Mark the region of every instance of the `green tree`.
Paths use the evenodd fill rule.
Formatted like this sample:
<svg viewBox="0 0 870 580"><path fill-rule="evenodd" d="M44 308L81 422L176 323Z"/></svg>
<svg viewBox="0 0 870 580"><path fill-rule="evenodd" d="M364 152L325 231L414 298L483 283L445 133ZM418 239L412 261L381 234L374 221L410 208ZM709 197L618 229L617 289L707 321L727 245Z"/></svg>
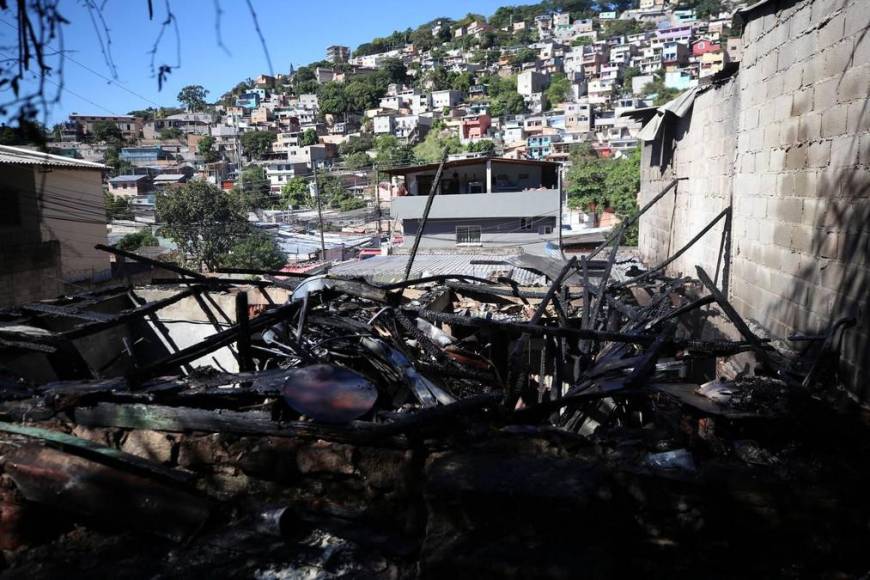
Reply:
<svg viewBox="0 0 870 580"><path fill-rule="evenodd" d="M606 175L603 160L599 158L593 148L587 143L581 143L571 153L571 166L566 175L566 189L568 196L567 202L569 207L575 209L594 210L605 202L605 192L604 183Z"/></svg>
<svg viewBox="0 0 870 580"><path fill-rule="evenodd" d="M450 132L439 129L433 128L427 134L425 139L414 148L414 156L422 161L429 162L437 162L441 160L445 147L449 153L459 153L463 151L463 147L458 137Z"/></svg>
<svg viewBox="0 0 870 580"><path fill-rule="evenodd" d="M205 99L209 91L205 89L200 85L189 85L182 88L177 97L177 101L185 105L188 111L200 111L205 109L206 103Z"/></svg>
<svg viewBox="0 0 870 580"><path fill-rule="evenodd" d="M572 46L582 46L592 44L591 38L587 36L582 36L584 37L579 37L574 39L571 43Z"/></svg>
<svg viewBox="0 0 870 580"><path fill-rule="evenodd" d="M294 177L285 183L281 191L281 202L284 207L300 208L311 207L312 202L308 183L303 177Z"/></svg>
<svg viewBox="0 0 870 580"><path fill-rule="evenodd" d="M590 145L584 144L572 152L571 157L572 165L566 176L566 187L568 194L568 204L570 208L599 211L605 209L612 209L623 221L637 212L637 197L640 187L640 150L636 149L630 155L615 159L599 159ZM627 229L624 243L634 246L637 242L637 226Z"/></svg>
<svg viewBox="0 0 870 580"><path fill-rule="evenodd" d="M122 197L116 197L104 191L104 203L106 211L106 217L108 221L115 220L132 220L134 216L128 200Z"/></svg>
<svg viewBox="0 0 870 580"><path fill-rule="evenodd" d="M115 246L122 250L131 251L135 251L142 247L151 247L158 246L159 242L149 229L144 229L140 231L128 234L121 238Z"/></svg>
<svg viewBox="0 0 870 580"><path fill-rule="evenodd" d="M263 159L271 150L271 146L278 136L274 133L269 131L258 131L248 131L242 134L240 140L243 150L248 157L254 159Z"/></svg>
<svg viewBox="0 0 870 580"><path fill-rule="evenodd" d="M467 72L462 72L452 76L450 83L452 89L460 91L464 94L467 94L469 89L473 83L473 78L471 74Z"/></svg>
<svg viewBox="0 0 870 580"><path fill-rule="evenodd" d="M642 22L632 19L628 20L612 20L607 22L605 26L605 34L607 37L618 36L623 36L637 34L655 29L655 24L650 22Z"/></svg>
<svg viewBox="0 0 870 580"><path fill-rule="evenodd" d="M467 147L468 152L481 153L486 156L490 156L494 155L495 151L495 144L490 140L484 139L475 142L469 143Z"/></svg>
<svg viewBox="0 0 870 580"><path fill-rule="evenodd" d="M243 268L250 268L264 270L277 270L286 265L287 259L286 253L282 251L274 237L264 232L252 230L240 237L229 249L228 253L221 258L221 265L228 267Z"/></svg>
<svg viewBox="0 0 870 580"><path fill-rule="evenodd" d="M96 121L93 125L93 129L92 130L94 139L99 142L119 144L123 144L123 135L120 129L116 123L109 121Z"/></svg>
<svg viewBox="0 0 870 580"><path fill-rule="evenodd" d="M391 166L407 164L412 161L413 155L409 147L401 142L394 135L381 135L376 138L374 143L376 152L376 159L379 166Z"/></svg>
<svg viewBox="0 0 870 580"><path fill-rule="evenodd" d="M571 93L571 84L567 77L563 74L555 74L551 76L549 85L545 91L545 97L550 106L563 102L568 99Z"/></svg>
<svg viewBox="0 0 870 580"><path fill-rule="evenodd" d="M321 84L317 89L318 103L321 113L328 114L341 114L346 112L348 105L343 84L332 81Z"/></svg>
<svg viewBox="0 0 870 580"><path fill-rule="evenodd" d="M339 145L339 152L342 156L360 152L366 152L374 147L374 139L372 134L368 133L361 133L363 134L350 136L347 141Z"/></svg>
<svg viewBox="0 0 870 580"><path fill-rule="evenodd" d="M535 61L538 57L538 52L530 48L524 47L516 52L511 58L511 64L515 66L521 65L521 64Z"/></svg>
<svg viewBox="0 0 870 580"><path fill-rule="evenodd" d="M646 95L651 95L655 93L654 106L660 106L668 102L681 93L678 89L670 88L665 86L663 76L661 73L657 73L654 78L654 80L643 86L643 93Z"/></svg>
<svg viewBox="0 0 870 580"><path fill-rule="evenodd" d="M247 211L266 208L270 208L273 204L270 196L271 190L271 184L266 172L265 168L257 165L250 165L242 170L239 181L233 190L242 208Z"/></svg>
<svg viewBox="0 0 870 580"><path fill-rule="evenodd" d="M159 134L159 139L164 140L177 140L182 138L184 134L180 128L174 127L167 127L162 129Z"/></svg>
<svg viewBox="0 0 870 580"><path fill-rule="evenodd" d="M369 167L372 165L372 160L366 152L355 152L343 157L346 167L353 170L357 170Z"/></svg>
<svg viewBox="0 0 870 580"><path fill-rule="evenodd" d="M407 68L400 59L394 58L389 58L382 61L379 67L386 75L388 83L397 83L401 84L406 82L407 78Z"/></svg>
<svg viewBox="0 0 870 580"><path fill-rule="evenodd" d="M309 128L303 132L301 140L301 146L308 146L317 144L319 141L319 137L315 129Z"/></svg>
<svg viewBox="0 0 870 580"><path fill-rule="evenodd" d="M214 149L215 143L214 137L208 135L199 140L197 147L197 151L205 163L212 163L218 161L220 157L219 153Z"/></svg>
<svg viewBox="0 0 870 580"><path fill-rule="evenodd" d="M164 224L163 232L175 242L181 251L185 264L193 268L200 269L203 265L212 270L217 267L239 237L247 231L248 225L246 217L230 193L204 181L197 180L186 183L178 189L157 193L156 210L159 221Z"/></svg>

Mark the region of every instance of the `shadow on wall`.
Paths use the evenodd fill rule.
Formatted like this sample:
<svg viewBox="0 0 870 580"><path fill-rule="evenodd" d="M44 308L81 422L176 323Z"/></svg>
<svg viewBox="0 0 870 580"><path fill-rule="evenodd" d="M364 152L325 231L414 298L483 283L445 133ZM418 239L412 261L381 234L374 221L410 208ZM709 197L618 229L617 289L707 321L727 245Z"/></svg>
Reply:
<svg viewBox="0 0 870 580"><path fill-rule="evenodd" d="M796 193L802 196L805 223L812 223L812 236L805 254L801 256L799 271L785 299L771 306L766 313L765 320L778 322L803 332L823 334L840 318L851 317L856 323L842 335L839 373L856 397L863 402L870 400L870 181L863 166L854 164L858 158L862 135L867 139L867 132L859 132L848 139L845 154L854 160L852 164L839 167L829 166L820 173L815 186L807 179L795 184ZM870 100L864 101L857 127L863 126L870 107ZM799 246L794 237L800 235L798 226L792 230L792 246Z"/></svg>

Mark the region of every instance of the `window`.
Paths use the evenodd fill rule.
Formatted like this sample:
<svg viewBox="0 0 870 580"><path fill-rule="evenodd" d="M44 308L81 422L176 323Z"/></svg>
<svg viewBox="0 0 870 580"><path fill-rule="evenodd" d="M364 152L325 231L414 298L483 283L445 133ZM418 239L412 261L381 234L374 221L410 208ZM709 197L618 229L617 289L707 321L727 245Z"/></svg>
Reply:
<svg viewBox="0 0 870 580"><path fill-rule="evenodd" d="M479 245L481 242L481 226L456 226L456 244L461 245L466 244L471 245L475 244Z"/></svg>
<svg viewBox="0 0 870 580"><path fill-rule="evenodd" d="M520 218L520 228L518 228L522 231L531 231L532 227L532 220L529 218Z"/></svg>
<svg viewBox="0 0 870 580"><path fill-rule="evenodd" d="M552 226L540 226L538 229L539 234L542 235L550 234L554 231Z"/></svg>

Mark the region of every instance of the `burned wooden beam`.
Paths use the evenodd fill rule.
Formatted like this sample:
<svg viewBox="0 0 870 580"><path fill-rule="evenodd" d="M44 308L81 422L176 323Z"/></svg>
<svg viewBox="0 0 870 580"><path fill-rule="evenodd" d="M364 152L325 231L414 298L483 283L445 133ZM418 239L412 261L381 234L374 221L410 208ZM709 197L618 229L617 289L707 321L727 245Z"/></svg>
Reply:
<svg viewBox="0 0 870 580"><path fill-rule="evenodd" d="M731 205L723 210L690 240L675 253L653 268L645 272L639 276L621 284L622 286L626 286L630 284L636 284L648 278L654 274L662 271L681 256L717 224L721 220L731 213Z"/></svg>
<svg viewBox="0 0 870 580"><path fill-rule="evenodd" d="M404 273L403 280L408 280L410 276L415 258L419 247L420 241L423 236L428 220L431 207L441 181L444 169L448 156L448 148L444 147L441 160L430 188L427 200L409 256Z"/></svg>
<svg viewBox="0 0 870 580"><path fill-rule="evenodd" d="M758 357L760 362L771 371L777 371L777 366L773 365L770 355L756 335L751 330L717 287L706 272L701 266L696 266L696 270L699 278L728 318L744 338L747 341L752 345L752 349Z"/></svg>
<svg viewBox="0 0 870 580"><path fill-rule="evenodd" d="M104 322L111 319L113 315L104 313L88 311L78 307L70 306L64 306L41 303L35 303L19 307L20 310L31 313L84 320L91 322Z"/></svg>
<svg viewBox="0 0 870 580"><path fill-rule="evenodd" d="M114 315L108 315L104 319L91 324L81 325L59 334L63 339L71 340L96 333L146 316L203 290L202 286L195 285L163 299L147 303L141 306L123 311Z"/></svg>
<svg viewBox="0 0 870 580"><path fill-rule="evenodd" d="M466 316L411 308L406 308L406 312L413 312L431 322L439 322L453 325L498 330L512 335L525 334L537 337L547 334L562 337L643 344L651 344L655 338L647 335L613 332L570 327L544 325L501 321L479 317Z"/></svg>
<svg viewBox="0 0 870 580"><path fill-rule="evenodd" d="M200 358L222 347L237 341L240 330L238 324L215 334L198 343L184 349L146 367L133 370L128 378L136 382ZM283 305L272 310L268 310L252 320L249 324L248 328L250 332L255 332L286 318L292 315L299 307L299 303L292 303Z"/></svg>

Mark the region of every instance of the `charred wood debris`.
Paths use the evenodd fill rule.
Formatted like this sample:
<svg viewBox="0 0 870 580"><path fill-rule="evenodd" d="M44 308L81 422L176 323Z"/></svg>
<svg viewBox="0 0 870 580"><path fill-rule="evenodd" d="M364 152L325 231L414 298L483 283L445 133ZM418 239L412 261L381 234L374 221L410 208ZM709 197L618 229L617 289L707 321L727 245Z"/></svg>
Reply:
<svg viewBox="0 0 870 580"><path fill-rule="evenodd" d="M228 576L282 577L274 566L316 570L320 577L438 577L459 571L502 577L614 576L629 571L656 577L719 576L744 575L849 574L865 566L869 516L863 490L865 433L858 420L842 411L836 374L839 337L853 321L843 319L821 334L793 336L788 349L760 336L726 300L728 210L700 233L725 220L720 264L712 274L698 266L695 277L668 278L665 264L646 269L619 252L622 229L588 255L562 260L524 257L521 264L547 280L540 288L521 287L508 277L432 276L385 284L325 276L290 278L264 273L244 279L211 277L111 248L102 249L170 271L179 277L160 281L178 290L170 297L108 313L98 305L114 297L136 296L134 287L116 287L8 310L1 315L0 348L6 359L50 365L59 380L39 382L44 373L3 370L0 409L0 540L8 577L106 572L148 577L197 577L205 570L222 570ZM84 341L127 324L156 323L158 311L191 296L201 302L234 291L236 311L211 337L146 361L126 341L117 348L129 363L122 374L92 368L78 349ZM227 346L239 364L236 373L191 364ZM263 295L272 303L252 316L247 291ZM313 564L311 552L329 544L331 556ZM280 304L270 299L275 288L288 297ZM128 551L140 553L144 561L131 565ZM62 331L48 322L68 320ZM636 557L619 557L621 547Z"/></svg>

